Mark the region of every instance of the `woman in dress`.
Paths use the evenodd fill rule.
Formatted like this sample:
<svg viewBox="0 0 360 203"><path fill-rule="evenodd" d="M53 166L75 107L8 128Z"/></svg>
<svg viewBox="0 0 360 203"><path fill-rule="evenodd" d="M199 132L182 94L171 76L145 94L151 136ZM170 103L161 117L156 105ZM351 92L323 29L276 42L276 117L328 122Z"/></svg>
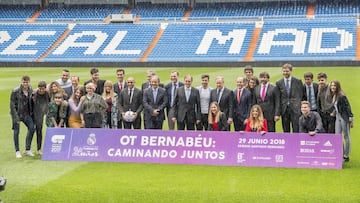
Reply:
<svg viewBox="0 0 360 203"><path fill-rule="evenodd" d="M114 91L114 87L111 81L110 80L106 80L104 84L104 91L102 96L103 98L106 102L108 106L107 107L104 114L103 119L103 128L117 128L117 95Z"/></svg>
<svg viewBox="0 0 360 203"><path fill-rule="evenodd" d="M253 105L250 111L250 115L248 119L247 120L245 131L248 132L258 132L262 134L263 135L268 131L267 122L265 118L263 116L263 112L261 107L259 106L261 105Z"/></svg>
<svg viewBox="0 0 360 203"><path fill-rule="evenodd" d="M83 127L82 124L80 115L80 111L82 103L84 98L82 99L81 99L84 94L84 90L83 87L76 87L71 97L68 102L69 103L69 107L70 113L68 120L70 129L71 128L79 128Z"/></svg>
<svg viewBox="0 0 360 203"><path fill-rule="evenodd" d="M330 83L330 87L329 90L331 92L327 94L329 100L331 100L334 106L334 112L332 113L336 115L335 128L335 133L337 134L341 134L344 136L343 157L344 162L348 162L349 161L350 147L351 142L350 141L350 128L352 128L354 123L354 117L351 108L350 104L345 94L341 88L340 82L336 80L335 80Z"/></svg>
<svg viewBox="0 0 360 203"><path fill-rule="evenodd" d="M208 126L208 130L211 131L227 131L228 127L227 119L225 114L224 113L220 111L220 107L218 103L216 102L212 102L210 105L208 117L208 122L209 122Z"/></svg>

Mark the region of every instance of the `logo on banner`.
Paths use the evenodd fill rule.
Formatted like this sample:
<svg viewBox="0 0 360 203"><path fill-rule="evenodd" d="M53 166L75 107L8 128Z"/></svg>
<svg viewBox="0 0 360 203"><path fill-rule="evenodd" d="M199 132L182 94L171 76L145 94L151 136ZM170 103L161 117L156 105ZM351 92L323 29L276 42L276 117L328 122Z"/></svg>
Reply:
<svg viewBox="0 0 360 203"><path fill-rule="evenodd" d="M95 146L96 142L96 134L94 133L90 133L86 141L86 145L82 146L74 146L72 156L75 157L98 157L99 155L99 151L98 146Z"/></svg>
<svg viewBox="0 0 360 203"><path fill-rule="evenodd" d="M329 140L325 142L323 146L328 146L329 147L333 146L331 142Z"/></svg>
<svg viewBox="0 0 360 203"><path fill-rule="evenodd" d="M54 153L59 153L61 152L62 144L65 139L65 135L53 135L51 138L52 145L51 146L51 152Z"/></svg>

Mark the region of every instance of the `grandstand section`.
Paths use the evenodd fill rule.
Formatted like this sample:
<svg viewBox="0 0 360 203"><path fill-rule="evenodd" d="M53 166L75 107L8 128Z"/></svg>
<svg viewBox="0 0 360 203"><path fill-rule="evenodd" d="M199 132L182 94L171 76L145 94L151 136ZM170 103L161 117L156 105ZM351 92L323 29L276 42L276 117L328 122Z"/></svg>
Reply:
<svg viewBox="0 0 360 203"><path fill-rule="evenodd" d="M49 63L58 62L102 62L107 63L111 62L132 63L137 62L158 63L189 62L250 63L274 61L312 61L316 62L327 61L353 62L360 63L360 29L359 22L360 2L336 1L329 3L325 0L309 1L304 0L296 1L264 1L212 2L207 0L191 1L177 0L167 4L165 0L152 0L128 1L115 4L111 1L104 5L87 3L82 0L75 1L67 0L51 0L49 5L43 6L32 4L14 5L16 4L2 5L0 9L0 62L45 62ZM118 17L121 24L111 23L111 16ZM120 20L124 16L131 16L131 20ZM14 22L12 17L16 17Z"/></svg>

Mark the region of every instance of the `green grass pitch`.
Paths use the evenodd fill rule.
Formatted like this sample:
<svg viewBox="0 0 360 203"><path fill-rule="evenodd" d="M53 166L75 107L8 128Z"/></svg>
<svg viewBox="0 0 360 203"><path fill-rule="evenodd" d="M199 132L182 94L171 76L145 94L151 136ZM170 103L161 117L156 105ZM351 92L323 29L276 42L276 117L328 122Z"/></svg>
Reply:
<svg viewBox="0 0 360 203"><path fill-rule="evenodd" d="M287 168L230 167L222 166L147 164L141 163L103 163L42 161L39 156L31 157L24 157L20 160L15 159L9 110L9 98L11 90L20 84L21 75L30 75L33 88L41 79L49 82L60 77L62 68L1 68L0 84L0 175L7 176L8 182L5 190L0 193L0 199L5 203L29 203L62 202L66 203L95 202L107 203L124 202L202 202L206 203L211 202L360 202L360 130L357 116L360 115L360 96L359 92L360 82L360 68L354 67L316 67L306 68L294 67L293 76L303 79L303 73L310 71L314 73L323 72L328 73L328 81L336 79L340 81L343 88L349 99L355 117L355 126L351 131L352 150L349 163L345 164L342 170L297 169ZM161 82L167 84L170 80L170 71L174 69L180 71L180 81L187 74L193 75L194 79L193 86L200 86L200 75L206 73L210 75L210 86L215 87L215 77L219 75L224 76L226 86L231 89L235 89L235 78L243 75L243 67L239 68L153 68L161 78ZM146 80L146 68L126 68L126 77L133 76L136 80L136 86L140 87L141 83ZM282 77L281 67L271 68L254 67L256 76L263 71L269 71L272 83ZM89 68L68 68L72 75L79 75L82 83L90 78ZM109 68L99 68L101 78L116 81L115 67ZM20 137L20 148L24 151L26 127L21 124ZM36 149L35 134L32 149ZM282 129L278 121L277 130Z"/></svg>

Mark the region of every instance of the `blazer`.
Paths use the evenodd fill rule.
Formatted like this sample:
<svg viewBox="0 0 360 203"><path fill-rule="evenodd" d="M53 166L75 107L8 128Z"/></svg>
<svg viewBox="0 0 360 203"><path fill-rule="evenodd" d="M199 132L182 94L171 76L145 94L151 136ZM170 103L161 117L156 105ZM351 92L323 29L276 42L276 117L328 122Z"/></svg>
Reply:
<svg viewBox="0 0 360 203"><path fill-rule="evenodd" d="M229 126L228 125L227 121L227 117L222 111L220 114L218 125L219 131L227 131ZM214 131L213 125L209 123L208 126L208 130L210 131Z"/></svg>
<svg viewBox="0 0 360 203"><path fill-rule="evenodd" d="M116 92L120 97L120 91L121 93L119 84L117 81L114 85L113 83L114 88L114 92ZM127 89L127 84L125 80L123 82L123 91L126 87Z"/></svg>
<svg viewBox="0 0 360 203"><path fill-rule="evenodd" d="M249 115L252 103L252 96L250 91L245 88L244 87L241 94L240 103L239 105L238 100L238 89L233 90L233 96L234 100L233 101L234 117L238 118L239 120L243 121L249 117Z"/></svg>
<svg viewBox="0 0 360 203"><path fill-rule="evenodd" d="M193 87L191 87L189 99L189 101L186 101L185 86L182 86L176 90L176 92L174 100L174 106L172 107L174 110L174 115L178 121L184 121L186 117L187 122L188 121L193 121L195 124L196 120L201 120L200 103L200 97L199 90Z"/></svg>
<svg viewBox="0 0 360 203"><path fill-rule="evenodd" d="M352 121L354 116L351 110L351 107L349 102L346 96L344 95L339 95L337 99L337 106L338 112L341 116L346 122L350 122Z"/></svg>
<svg viewBox="0 0 360 203"><path fill-rule="evenodd" d="M246 124L245 131L245 132L259 132L263 131L267 132L268 130L268 128L266 119L263 120L263 125L262 129L255 131L253 131L252 127L251 129L251 121L252 123L251 119L248 119Z"/></svg>
<svg viewBox="0 0 360 203"><path fill-rule="evenodd" d="M171 103L172 85L173 83L171 82L169 83L165 86L165 88L168 100L167 107L167 112L169 111L171 107ZM179 81L178 84L177 88L184 86L184 83L183 83ZM175 98L175 95L174 96Z"/></svg>
<svg viewBox="0 0 360 203"><path fill-rule="evenodd" d="M281 111L278 111L282 114L281 115L285 113L285 112L288 107L290 108L292 112L299 114L300 117L301 113L301 109L300 109L303 96L303 84L301 80L294 77L291 77L290 94L288 95L286 91L285 82L286 81L282 78L276 82L276 86L278 89L280 97L280 107Z"/></svg>
<svg viewBox="0 0 360 203"><path fill-rule="evenodd" d="M118 100L118 108L120 115L123 113L124 113L129 110L130 110L137 113L137 114L139 117L143 109L143 96L141 90L135 87L133 89L133 93L132 100L131 104L130 101L129 88L127 87L121 91Z"/></svg>
<svg viewBox="0 0 360 203"><path fill-rule="evenodd" d="M168 99L164 88L158 87L157 98L156 96L156 101L154 101L153 94L153 89L151 88L147 88L144 93L143 96L144 117L144 121L154 119L158 121L162 121L166 119L165 118L164 110L167 105ZM158 116L156 117L154 117L151 115L154 109L159 109L160 111Z"/></svg>
<svg viewBox="0 0 360 203"><path fill-rule="evenodd" d="M95 93L101 95L102 95L104 88L104 86L105 80L101 80L99 79L96 85ZM91 80L89 80L85 82L84 85L85 86L89 83L93 81ZM86 93L86 89L85 87L85 91Z"/></svg>
<svg viewBox="0 0 360 203"><path fill-rule="evenodd" d="M232 119L234 110L233 109L233 103L234 97L233 92L229 89L225 87L224 88L224 89L219 102L220 109L227 117ZM215 101L218 102L217 99L217 88L211 90L210 97L210 103Z"/></svg>
<svg viewBox="0 0 360 203"><path fill-rule="evenodd" d="M268 85L265 95L264 101L262 101L261 94L262 88L262 84L255 87L254 97L255 103L261 106L263 112L264 118L269 121L274 121L274 116L276 115L280 115L280 99L278 90L275 85L269 84Z"/></svg>

